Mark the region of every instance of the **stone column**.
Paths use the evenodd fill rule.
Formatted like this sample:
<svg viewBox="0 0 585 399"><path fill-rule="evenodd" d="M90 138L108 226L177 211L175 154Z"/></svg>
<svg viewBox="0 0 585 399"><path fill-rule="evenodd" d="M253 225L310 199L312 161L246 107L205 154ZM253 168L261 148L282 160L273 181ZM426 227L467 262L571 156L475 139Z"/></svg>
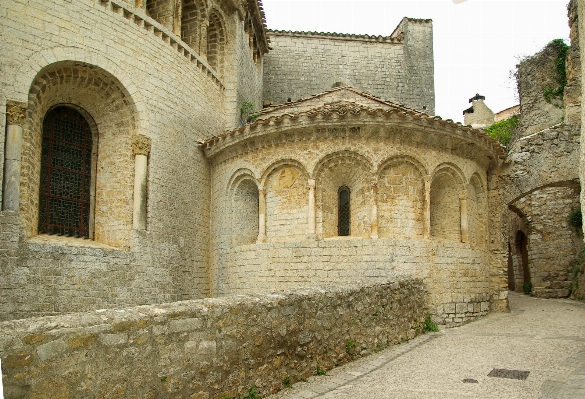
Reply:
<svg viewBox="0 0 585 399"><path fill-rule="evenodd" d="M206 19L201 22L200 44L200 47L199 52L200 56L206 60L207 60L207 29L209 25L209 21Z"/></svg>
<svg viewBox="0 0 585 399"><path fill-rule="evenodd" d="M374 239L378 239L378 219L377 196L377 181L372 182L370 187L371 189L371 229L370 238Z"/></svg>
<svg viewBox="0 0 585 399"><path fill-rule="evenodd" d="M132 149L135 156L135 170L134 193L133 227L136 230L146 230L147 203L148 156L151 149L151 142L150 138L140 135L134 135L132 138Z"/></svg>
<svg viewBox="0 0 585 399"><path fill-rule="evenodd" d="M6 136L4 160L4 165L3 210L19 211L21 165L23 124L26 116L26 104L8 101L6 111Z"/></svg>
<svg viewBox="0 0 585 399"><path fill-rule="evenodd" d="M259 232L257 240L257 243L262 243L266 241L266 189L262 187L258 189L259 193Z"/></svg>
<svg viewBox="0 0 585 399"><path fill-rule="evenodd" d="M427 176L425 179L425 191L424 206L423 223L424 221L423 236L428 239L431 235L431 213L430 208L431 186L431 177Z"/></svg>
<svg viewBox="0 0 585 399"><path fill-rule="evenodd" d="M173 7L173 33L179 37L181 37L181 33L182 11L182 0L175 0Z"/></svg>
<svg viewBox="0 0 585 399"><path fill-rule="evenodd" d="M308 179L309 191L308 214L308 234L309 238L315 238L315 222L316 218L315 209L315 179Z"/></svg>
<svg viewBox="0 0 585 399"><path fill-rule="evenodd" d="M461 193L459 196L460 204L461 226L461 242L464 243L468 242L468 223L467 200L467 193Z"/></svg>

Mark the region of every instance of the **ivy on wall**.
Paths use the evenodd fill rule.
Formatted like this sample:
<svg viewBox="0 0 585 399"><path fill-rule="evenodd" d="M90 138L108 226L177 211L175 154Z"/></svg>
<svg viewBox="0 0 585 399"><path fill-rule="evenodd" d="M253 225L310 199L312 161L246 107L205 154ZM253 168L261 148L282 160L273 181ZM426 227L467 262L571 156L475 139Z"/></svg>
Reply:
<svg viewBox="0 0 585 399"><path fill-rule="evenodd" d="M567 83L566 66L566 59L568 51L570 47L561 39L555 39L547 45L556 50L557 55L554 61L555 65L555 73L553 79L556 84L548 84L543 87L543 96L547 102L559 108L563 108L563 103L564 89Z"/></svg>

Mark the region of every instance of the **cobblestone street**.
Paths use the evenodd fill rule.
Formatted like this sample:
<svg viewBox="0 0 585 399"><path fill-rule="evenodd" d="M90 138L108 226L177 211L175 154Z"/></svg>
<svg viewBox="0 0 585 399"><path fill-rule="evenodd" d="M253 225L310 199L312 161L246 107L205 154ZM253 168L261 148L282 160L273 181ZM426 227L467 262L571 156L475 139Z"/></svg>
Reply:
<svg viewBox="0 0 585 399"><path fill-rule="evenodd" d="M314 377L270 397L270 399L307 398L438 398L511 398L568 399L585 398L585 304L567 300L546 300L510 293L510 313L496 313L464 326L421 336L405 344L397 346L327 372L326 376ZM525 380L487 376L494 369L530 371ZM511 377L521 378L520 373L509 373Z"/></svg>

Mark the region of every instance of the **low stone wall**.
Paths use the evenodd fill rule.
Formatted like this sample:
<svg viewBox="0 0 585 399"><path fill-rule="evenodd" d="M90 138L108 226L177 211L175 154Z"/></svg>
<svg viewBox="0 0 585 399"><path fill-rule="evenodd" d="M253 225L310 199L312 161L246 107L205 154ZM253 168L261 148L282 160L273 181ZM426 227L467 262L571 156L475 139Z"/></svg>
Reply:
<svg viewBox="0 0 585 399"><path fill-rule="evenodd" d="M398 283L387 283L357 288L343 287L289 291L272 294L205 299L137 307L123 310L109 310L0 322L0 351L5 394L6 399L25 398L73 399L78 398L133 398L138 399L185 398L194 399L230 397L241 395L255 385L262 396L282 389L287 375L292 383L315 374L318 367L328 369L348 360L414 337L421 332L421 326L427 313L427 294L421 280L405 280Z"/></svg>

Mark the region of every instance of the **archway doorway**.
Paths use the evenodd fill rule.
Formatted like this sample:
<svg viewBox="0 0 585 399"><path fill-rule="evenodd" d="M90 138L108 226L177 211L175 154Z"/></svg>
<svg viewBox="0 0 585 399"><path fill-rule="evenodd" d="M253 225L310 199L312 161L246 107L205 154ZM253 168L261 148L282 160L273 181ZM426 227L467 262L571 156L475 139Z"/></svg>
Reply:
<svg viewBox="0 0 585 399"><path fill-rule="evenodd" d="M528 241L527 236L522 231L518 231L516 235L516 249L517 253L521 255L521 261L523 280L523 284L531 282L531 278L528 263L528 248L527 250Z"/></svg>

